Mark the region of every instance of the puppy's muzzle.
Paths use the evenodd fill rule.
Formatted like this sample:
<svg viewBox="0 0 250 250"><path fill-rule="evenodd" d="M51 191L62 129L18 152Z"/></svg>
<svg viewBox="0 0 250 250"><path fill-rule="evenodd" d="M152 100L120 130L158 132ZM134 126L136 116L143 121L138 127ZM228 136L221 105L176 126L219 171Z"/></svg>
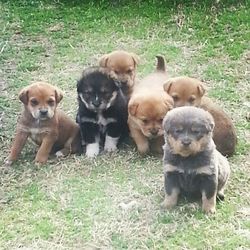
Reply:
<svg viewBox="0 0 250 250"><path fill-rule="evenodd" d="M40 117L43 119L47 118L48 116L48 109L40 109L39 112Z"/></svg>
<svg viewBox="0 0 250 250"><path fill-rule="evenodd" d="M154 128L150 130L151 135L154 137L158 135L159 129Z"/></svg>
<svg viewBox="0 0 250 250"><path fill-rule="evenodd" d="M96 108L98 108L100 106L101 102L99 100L96 100L92 101L93 106Z"/></svg>
<svg viewBox="0 0 250 250"><path fill-rule="evenodd" d="M192 141L188 138L184 138L186 139L181 140L182 145L185 147L191 146L190 145Z"/></svg>

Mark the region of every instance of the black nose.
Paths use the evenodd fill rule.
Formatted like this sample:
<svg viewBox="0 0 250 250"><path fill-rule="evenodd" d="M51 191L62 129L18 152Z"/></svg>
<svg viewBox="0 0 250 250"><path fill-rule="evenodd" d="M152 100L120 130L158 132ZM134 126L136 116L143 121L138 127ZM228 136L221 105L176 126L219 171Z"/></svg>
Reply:
<svg viewBox="0 0 250 250"><path fill-rule="evenodd" d="M101 103L100 102L99 100L96 100L92 101L92 103L95 107L99 107Z"/></svg>
<svg viewBox="0 0 250 250"><path fill-rule="evenodd" d="M189 146L191 144L191 140L187 139L183 140L182 139L182 144L185 146Z"/></svg>
<svg viewBox="0 0 250 250"><path fill-rule="evenodd" d="M47 115L48 111L47 109L41 109L40 112L40 114L44 116Z"/></svg>
<svg viewBox="0 0 250 250"><path fill-rule="evenodd" d="M158 129L154 129L156 128L152 129L151 128L150 133L154 136L156 136L158 133Z"/></svg>

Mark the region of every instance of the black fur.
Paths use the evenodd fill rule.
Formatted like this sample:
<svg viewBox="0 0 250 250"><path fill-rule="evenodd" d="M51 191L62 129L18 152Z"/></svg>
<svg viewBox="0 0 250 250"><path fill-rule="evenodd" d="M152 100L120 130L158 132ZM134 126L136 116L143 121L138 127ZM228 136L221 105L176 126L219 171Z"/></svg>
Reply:
<svg viewBox="0 0 250 250"><path fill-rule="evenodd" d="M104 143L105 135L116 138L127 134L128 130L127 123L127 100L124 96L121 90L120 85L116 80L110 77L107 71L99 67L92 67L84 71L81 79L79 80L77 85L78 101L79 106L76 121L79 123L83 142L87 145L96 142L100 139L100 144ZM116 95L115 99L112 95ZM104 121L108 121L107 125ZM114 100L111 103L110 100Z"/></svg>

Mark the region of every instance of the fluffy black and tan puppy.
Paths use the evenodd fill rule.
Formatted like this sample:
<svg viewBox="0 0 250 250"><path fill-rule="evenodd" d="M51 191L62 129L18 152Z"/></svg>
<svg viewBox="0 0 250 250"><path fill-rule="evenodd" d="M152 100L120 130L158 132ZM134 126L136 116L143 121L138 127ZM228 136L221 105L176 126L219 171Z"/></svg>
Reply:
<svg viewBox="0 0 250 250"><path fill-rule="evenodd" d="M86 157L94 157L98 155L100 151L100 147L104 142L104 150L109 152L116 151L119 138L127 132L127 101L123 94L119 83L111 76L110 72L107 68L97 67L92 67L85 70L84 71L81 78L78 82L77 86L78 100L79 105L77 117L77 122L79 123L83 144L86 148Z"/></svg>
<svg viewBox="0 0 250 250"><path fill-rule="evenodd" d="M223 200L224 196L224 188L230 175L230 168L227 159L216 150L215 145L212 138L212 134L214 126L214 120L210 114L202 109L194 107L180 107L169 111L163 121L165 142L164 149L164 155L163 159L164 163L165 191L165 199L162 205L169 210L177 204L178 197L180 193L191 195L201 195L202 199L202 210L206 213L214 213L216 210L216 196Z"/></svg>

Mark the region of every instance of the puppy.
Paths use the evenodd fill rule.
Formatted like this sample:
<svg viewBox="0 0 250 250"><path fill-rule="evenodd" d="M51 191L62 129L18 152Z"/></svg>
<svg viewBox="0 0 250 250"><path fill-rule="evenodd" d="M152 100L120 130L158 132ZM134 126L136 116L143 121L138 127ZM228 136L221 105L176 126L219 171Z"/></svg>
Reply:
<svg viewBox="0 0 250 250"><path fill-rule="evenodd" d="M158 55L157 60L158 60L157 65L156 72L150 74L139 82L135 87L128 105L128 123L130 131L131 136L135 142L138 150L140 154L145 154L150 151L157 153L162 153L162 146L164 141L163 136L162 122L164 117L169 110L173 108L173 101L171 97L163 91L163 83L166 81L167 77L164 58Z"/></svg>
<svg viewBox="0 0 250 250"><path fill-rule="evenodd" d="M164 163L165 191L165 199L162 205L169 210L177 204L178 196L181 193L194 195L198 194L202 196L202 210L206 213L214 213L216 209L216 196L224 200L224 189L230 174L230 168L227 159L216 150L212 137L212 133L214 126L214 121L210 113L199 108L193 107L180 107L168 112L163 122L165 142L164 149L164 155L163 159Z"/></svg>
<svg viewBox="0 0 250 250"><path fill-rule="evenodd" d="M205 92L205 89L202 82L196 79L188 77L177 77L171 78L164 84L164 89L167 93L173 97L175 107L186 106L193 106L200 107L207 111L211 113L213 117L215 122L215 126L213 136L214 141L217 148L219 152L226 156L230 156L234 154L237 141L236 130L229 116L217 105L213 101L207 97L203 96Z"/></svg>
<svg viewBox="0 0 250 250"><path fill-rule="evenodd" d="M99 65L102 67L106 67L111 70L114 74L116 74L118 80L121 82L122 88L123 93L128 97L131 95L135 81L136 69L139 62L139 57L135 54L120 50L118 50L102 56L99 61Z"/></svg>
<svg viewBox="0 0 250 250"><path fill-rule="evenodd" d="M41 82L37 82L22 89L19 95L19 100L23 103L24 107L17 125L16 133L10 154L5 163L10 166L18 157L29 136L36 144L41 145L36 155L35 161L38 163L46 163L50 152L54 152L57 151L57 156L64 156L70 153L74 153L79 150L80 140L79 128L77 124L67 117L65 113L56 107L63 97L61 90L47 83Z"/></svg>
<svg viewBox="0 0 250 250"><path fill-rule="evenodd" d="M115 151L119 140L127 131L127 101L122 92L119 84L116 80L112 78L108 69L99 67L92 67L85 70L84 71L81 78L77 84L77 89L79 108L78 107L77 121L79 124L83 143L86 147L86 157L93 157L99 155L100 147L104 140L104 150L110 152Z"/></svg>

